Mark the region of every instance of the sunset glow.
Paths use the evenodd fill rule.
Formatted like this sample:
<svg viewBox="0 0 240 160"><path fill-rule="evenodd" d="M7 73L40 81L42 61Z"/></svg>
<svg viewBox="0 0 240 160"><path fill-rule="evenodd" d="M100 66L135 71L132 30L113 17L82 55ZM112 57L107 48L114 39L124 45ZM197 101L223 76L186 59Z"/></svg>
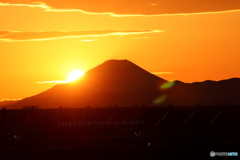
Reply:
<svg viewBox="0 0 240 160"><path fill-rule="evenodd" d="M111 160L172 159L204 159L217 156L239 156L240 130L240 0L0 0L0 149L0 160L15 159L22 160L33 159L37 160L52 159L64 160L66 159Z"/></svg>
<svg viewBox="0 0 240 160"><path fill-rule="evenodd" d="M23 1L11 0L0 0L0 17L1 21L0 30L0 64L1 70L0 91L0 99L17 99L32 96L51 88L53 84L63 83L66 79L66 75L72 70L78 68L87 71L110 59L126 59L140 66L149 72L169 81L179 80L188 83L210 80L216 81L240 76L239 64L240 54L239 40L240 34L239 30L240 26L240 1L232 0L227 1L209 0L199 0L195 1L187 0L159 0L151 1L145 0L137 1L117 0L113 1L93 0L70 1L36 0ZM80 77L75 75L67 78L68 82Z"/></svg>
<svg viewBox="0 0 240 160"><path fill-rule="evenodd" d="M72 82L78 80L80 78L84 75L84 72L80 70L74 70L76 71L72 71L71 74L70 72L67 78L67 82Z"/></svg>

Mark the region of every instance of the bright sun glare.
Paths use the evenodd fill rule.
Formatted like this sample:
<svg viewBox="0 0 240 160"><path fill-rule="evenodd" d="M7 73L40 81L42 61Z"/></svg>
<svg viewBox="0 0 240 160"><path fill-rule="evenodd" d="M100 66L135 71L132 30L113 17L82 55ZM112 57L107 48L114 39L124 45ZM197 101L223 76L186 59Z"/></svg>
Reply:
<svg viewBox="0 0 240 160"><path fill-rule="evenodd" d="M72 71L71 74L70 72L67 78L67 82L72 82L78 79L84 75L84 72L80 70L74 70L76 71Z"/></svg>

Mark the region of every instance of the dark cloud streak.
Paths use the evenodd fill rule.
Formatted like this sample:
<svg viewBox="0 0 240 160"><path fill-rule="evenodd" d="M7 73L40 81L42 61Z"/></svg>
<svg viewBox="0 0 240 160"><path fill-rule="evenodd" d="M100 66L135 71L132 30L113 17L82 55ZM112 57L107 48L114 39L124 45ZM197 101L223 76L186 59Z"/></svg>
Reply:
<svg viewBox="0 0 240 160"><path fill-rule="evenodd" d="M147 0L112 0L108 1L104 0L70 0L66 1L56 0L27 0L29 1L21 0L23 1L15 0L0 0L0 3L18 4L37 5L41 4L46 6L50 7L52 11L63 10L63 11L78 10L90 13L112 13L118 15L148 15L171 14L188 14L192 13L213 12L219 12L233 10L240 10L240 0L155 0L151 1Z"/></svg>

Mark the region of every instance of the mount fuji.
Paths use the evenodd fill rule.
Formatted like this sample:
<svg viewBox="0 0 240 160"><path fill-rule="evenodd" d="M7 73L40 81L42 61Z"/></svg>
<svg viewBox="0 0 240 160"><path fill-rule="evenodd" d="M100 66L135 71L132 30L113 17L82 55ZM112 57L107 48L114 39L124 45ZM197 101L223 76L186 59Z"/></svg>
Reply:
<svg viewBox="0 0 240 160"><path fill-rule="evenodd" d="M95 108L110 107L117 106L121 107L136 106L154 106L177 105L185 105L189 106L198 104L203 105L221 105L223 104L240 105L240 78L235 78L219 81L209 81L190 83L184 83L180 81L176 81L170 82L150 73L133 63L127 60L108 60L85 73L85 75L77 81L70 83L56 85L48 90L34 96L22 99L13 105L7 107L7 108L18 109L24 106L38 106L41 108L57 108L61 106L64 108L84 108L88 106Z"/></svg>

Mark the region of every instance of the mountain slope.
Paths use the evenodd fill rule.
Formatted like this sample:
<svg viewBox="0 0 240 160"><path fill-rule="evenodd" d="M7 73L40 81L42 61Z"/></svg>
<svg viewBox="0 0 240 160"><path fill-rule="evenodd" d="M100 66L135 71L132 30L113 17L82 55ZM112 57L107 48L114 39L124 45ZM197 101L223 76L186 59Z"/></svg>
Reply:
<svg viewBox="0 0 240 160"><path fill-rule="evenodd" d="M60 106L73 108L77 107L84 108L89 105L92 107L108 107L117 105L120 107L125 107L135 105L145 106L164 105L194 105L198 104L203 105L221 105L225 103L233 105L240 105L240 79L238 78L228 79L230 80L197 82L189 84L178 81L173 82L169 82L154 75L148 72L127 60L109 60L90 70L79 80L73 83L63 84L57 85L46 91L34 96L23 99L10 108L21 108L24 106L38 106L41 108L56 108Z"/></svg>
<svg viewBox="0 0 240 160"><path fill-rule="evenodd" d="M4 101L0 101L0 107L3 106L7 106L16 104L19 100L2 100Z"/></svg>
<svg viewBox="0 0 240 160"><path fill-rule="evenodd" d="M217 81L209 81L191 83L191 84L179 82L174 86L174 89L170 94L172 98L173 103L180 105L194 105L198 103L201 105L221 105L225 103L227 104L234 105L239 105L240 103L240 79L238 78L234 78L225 80Z"/></svg>
<svg viewBox="0 0 240 160"><path fill-rule="evenodd" d="M49 108L62 106L67 107L85 107L88 105L95 107L104 107L113 106L117 104L121 106L125 106L134 105L135 103L128 98L132 93L144 88L161 85L167 82L167 81L156 76L150 73L139 67L133 63L127 60L109 60L92 69L85 73L84 77L77 81L73 83L57 85L50 89L44 92L34 96L24 99L12 107L33 106L31 105L38 106L42 108ZM139 97L138 102L142 104L142 100L145 101L143 97Z"/></svg>

